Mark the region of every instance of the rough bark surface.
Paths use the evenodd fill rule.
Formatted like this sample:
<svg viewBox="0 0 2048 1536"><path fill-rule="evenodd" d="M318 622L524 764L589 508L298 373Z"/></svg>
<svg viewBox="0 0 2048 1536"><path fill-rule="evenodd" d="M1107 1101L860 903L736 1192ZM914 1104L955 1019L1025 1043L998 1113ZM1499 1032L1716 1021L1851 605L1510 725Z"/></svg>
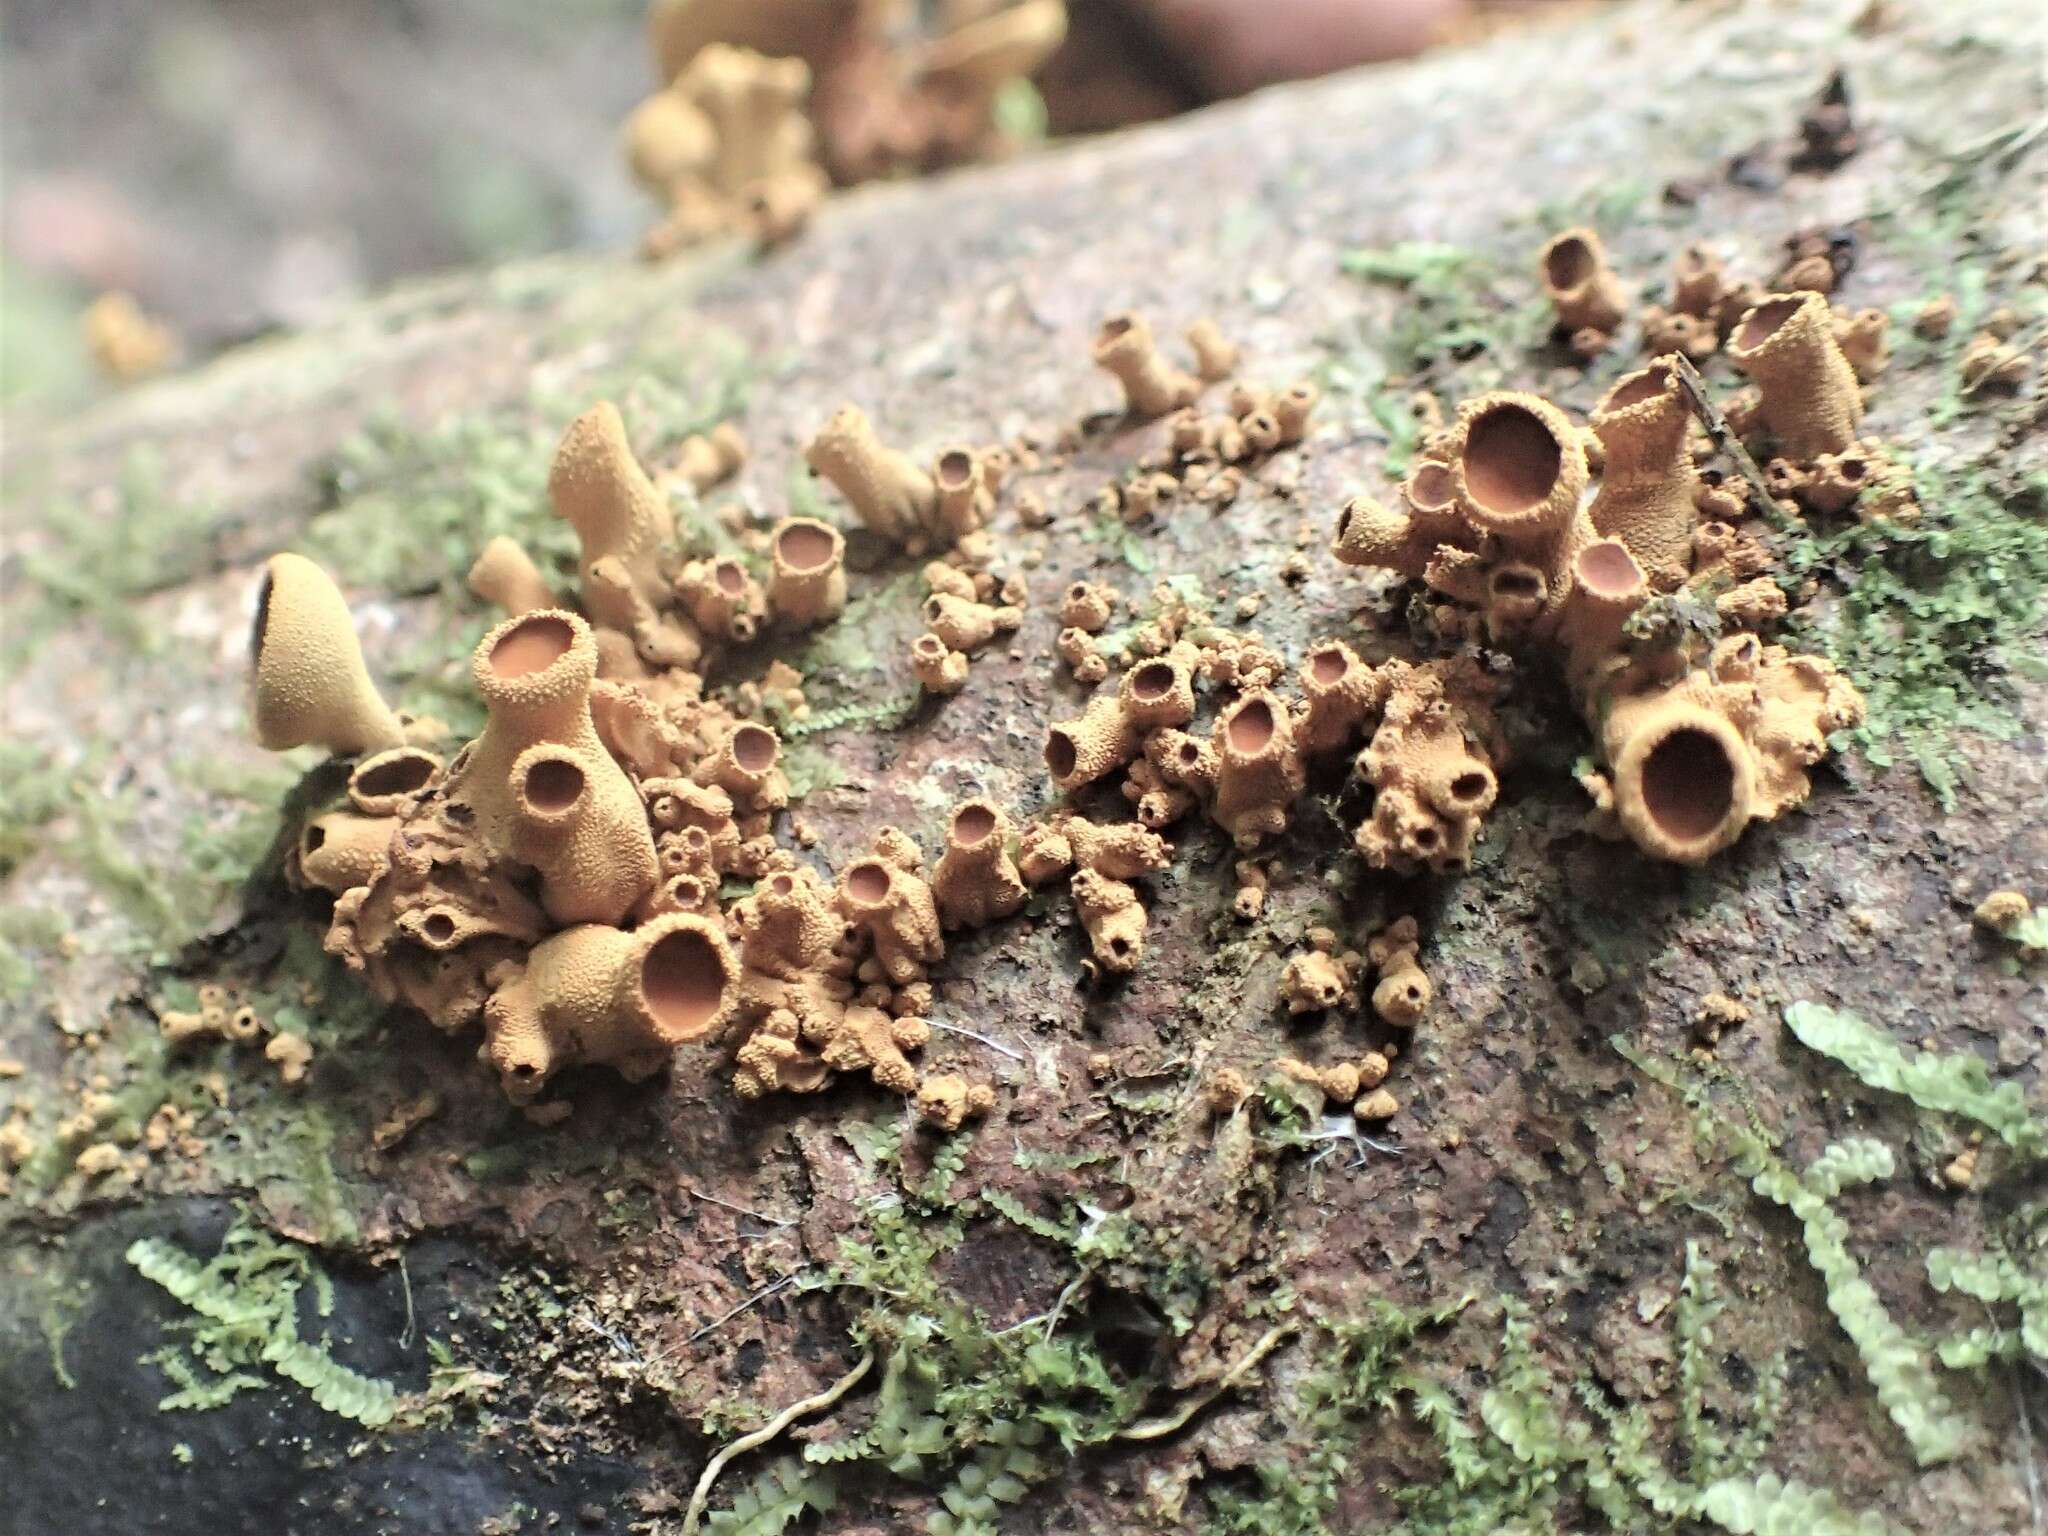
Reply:
<svg viewBox="0 0 2048 1536"><path fill-rule="evenodd" d="M820 1282L892 1192L918 1222L963 1224L938 1274L996 1330L1067 1311L1157 1416L1194 1396L1279 1321L1306 1329L1173 1435L1079 1449L999 1516L1006 1531L1199 1530L1259 1466L1322 1444L1298 1412L1323 1353L1312 1323L1473 1296L1409 1358L1470 1403L1502 1372L1499 1298L1525 1302L1543 1364L1673 1436L1681 1410L1671 1320L1692 1245L1721 1278L1709 1409L1732 1434L1760 1414L1746 1394L1781 1354L1789 1370L1764 1467L1918 1532L2038 1530L2039 1371L1941 1375L1978 1437L1962 1459L1921 1471L1878 1403L1790 1218L1697 1134L1687 1105L1609 1043L1699 1076L1708 1113L1767 1126L1795 1169L1846 1133L1888 1142L1899 1171L1836 1200L1866 1278L1910 1334L1951 1335L1985 1318L1927 1283L1929 1248L1979 1249L2042 1185L1987 1144L1978 1188L1942 1182L1971 1125L1867 1088L1780 1025L1795 998L1852 1007L1900 1041L1979 1056L2042 1113L2043 980L1967 922L1986 890L2048 885L2043 690L2018 683L2016 735L1962 737L1952 810L1914 769L1848 753L1823 773L1812 805L1690 873L1588 837L1571 771L1584 731L1532 668L1517 688L1520 755L1474 871L1445 882L1369 876L1345 849L1362 804L1331 781L1302 803L1259 923L1232 922L1233 856L1215 828L1188 822L1153 897L1146 964L1126 986L1080 986L1081 937L1063 897L949 945L935 1018L928 1056L998 1083L999 1111L959 1144L898 1129L899 1106L852 1081L818 1098L738 1105L708 1051L644 1087L578 1077L567 1122L544 1130L509 1109L463 1043L367 1008L307 942L323 919L258 853L334 780L278 774L245 738L239 687L254 565L281 546L318 552L351 585L373 670L415 707L459 713L463 650L487 624L459 577L484 533L549 529L540 489L553 434L592 399L614 396L651 462L704 422L737 413L754 448L737 495L767 518L822 498L801 474L799 444L847 398L905 448L1086 428L1026 481L1056 514L1048 531L998 530L1034 601L1013 648L983 654L961 696L910 705L915 570L858 547L854 607L799 655L814 707L852 715L799 743L800 815L838 862L891 822L936 846L944 808L977 791L1026 813L1048 803L1041 731L1081 697L1050 662L1058 593L1077 576L1109 581L1135 606L1167 575L1264 600L1255 623L1289 656L1335 632L1380 657L1411 646L1398 596L1327 557L1328 528L1347 494L1388 484L1389 402L1428 387L1448 402L1505 380L1584 412L1626 360L1580 369L1529 320L1546 233L1591 219L1631 282L1652 289L1697 238L1762 278L1796 227L1850 228L1859 255L1841 302L1902 308L1973 279L1996 301L2020 291L2042 242L2030 6L1647 3L1412 65L1302 87L1011 166L845 197L796 245L757 262L727 252L664 268L568 259L415 285L322 332L261 344L64 421L18 425L8 451L6 888L9 989L0 1053L25 1069L0 1087L38 1148L0 1203L0 1454L21 1528L150 1532L667 1528L712 1449L847 1370L861 1298ZM1221 513L1193 507L1133 531L1087 505L1158 433L1120 425L1086 344L1101 314L1144 310L1163 335L1214 314L1262 379L1321 378L1325 426ZM351 1369L438 1400L372 1432L275 1379L207 1412L158 1410L165 1327L188 1313L120 1257L144 1235L210 1256L241 1207L334 1277L333 1314L299 1321ZM1319 923L1352 937L1413 911L1438 1000L1389 1080L1404 1106L1384 1140L1287 1143L1271 1117L1213 1122L1196 1090L1211 1068L1337 1057L1387 1037L1360 1016L1290 1023L1278 999L1282 965ZM1876 389L1868 427L1931 463L2042 470L2033 401L1956 404L1953 346L1907 349ZM1390 1407L1339 1426L1349 1464L1326 1528L1374 1531L1400 1518L1395 1493L1447 1475L1427 1429ZM317 1054L299 1090L246 1049L166 1055L154 1019L207 980L299 1025ZM1834 172L1787 171L1800 113L1838 64L1852 81L1865 147ZM862 1468L821 1530L921 1530L943 1482ZM169 1102L191 1107L201 1147L94 1181L69 1162ZM1344 253L1421 244L1464 255L1454 295L1345 274ZM1702 998L1718 991L1751 1008L1705 1069L1686 1060ZM433 1092L440 1110L386 1151L371 1136L392 1107ZM865 1388L807 1433L848 1435L874 1412ZM1078 1235L1063 1242L998 1217L990 1192ZM58 1134L93 1091L114 1095L98 1130ZM1855 572L1818 569L1817 613ZM1557 1528L1600 1526L1572 1495ZM728 1470L729 1497L774 1451Z"/></svg>

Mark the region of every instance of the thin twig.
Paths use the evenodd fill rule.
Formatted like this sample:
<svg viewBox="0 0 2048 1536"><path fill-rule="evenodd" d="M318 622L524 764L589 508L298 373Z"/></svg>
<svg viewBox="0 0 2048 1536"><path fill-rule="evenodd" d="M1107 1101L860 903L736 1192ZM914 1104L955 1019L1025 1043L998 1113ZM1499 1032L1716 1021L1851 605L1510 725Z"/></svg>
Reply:
<svg viewBox="0 0 2048 1536"><path fill-rule="evenodd" d="M1045 1320L1043 1337L1049 1342L1065 1308L1082 1286L1092 1277L1093 1271L1085 1268L1061 1291Z"/></svg>
<svg viewBox="0 0 2048 1536"><path fill-rule="evenodd" d="M1013 1060L1023 1063L1028 1059L1021 1053L986 1036L962 1027L938 1021L928 1021L932 1029L972 1039Z"/></svg>
<svg viewBox="0 0 2048 1536"><path fill-rule="evenodd" d="M2026 1386L2024 1378L2014 1370L2011 1383L2017 1410L2017 1418L2023 1444L2022 1462L2026 1470L2031 1522L2035 1536L2041 1536L2043 1529L2043 1514L2030 1417L2026 1400Z"/></svg>
<svg viewBox="0 0 2048 1536"><path fill-rule="evenodd" d="M732 1442L713 1456L701 1475L685 1514L682 1527L683 1536L695 1536L715 1482L726 1465L736 1457L774 1439L799 1418L831 1406L861 1381L872 1367L875 1358L871 1352L864 1355L852 1369L823 1391L789 1405L762 1427Z"/></svg>
<svg viewBox="0 0 2048 1536"><path fill-rule="evenodd" d="M794 1284L798 1277L795 1272L775 1282L750 1296L730 1310L690 1335L686 1342L693 1343L722 1326L730 1320Z"/></svg>
<svg viewBox="0 0 2048 1536"><path fill-rule="evenodd" d="M1237 1362L1207 1389L1191 1398L1178 1409L1165 1417L1136 1423L1115 1432L1113 1438L1126 1441L1147 1441L1162 1438L1177 1431L1218 1398L1282 1343L1291 1338L1297 1330L1293 1324L1281 1324L1270 1330Z"/></svg>
<svg viewBox="0 0 2048 1536"><path fill-rule="evenodd" d="M574 1320L584 1327L603 1338L626 1358L637 1364L644 1361L640 1351L632 1342L597 1320L595 1316L586 1311L574 1314Z"/></svg>
<svg viewBox="0 0 2048 1536"><path fill-rule="evenodd" d="M1681 353L1674 353L1672 359L1676 373L1691 410L1716 447L1735 462L1757 504L1757 512L1777 526L1782 520L1782 516L1758 467L1709 396L1705 382L1692 362Z"/></svg>
<svg viewBox="0 0 2048 1536"><path fill-rule="evenodd" d="M415 1317L414 1302L405 1253L401 1250L398 1257L405 1307L405 1325L399 1340L399 1348L410 1351L415 1337Z"/></svg>
<svg viewBox="0 0 2048 1536"><path fill-rule="evenodd" d="M696 1199L752 1218L777 1229L785 1229L796 1225L794 1220L773 1217L704 1192L692 1186L685 1185L686 1192Z"/></svg>

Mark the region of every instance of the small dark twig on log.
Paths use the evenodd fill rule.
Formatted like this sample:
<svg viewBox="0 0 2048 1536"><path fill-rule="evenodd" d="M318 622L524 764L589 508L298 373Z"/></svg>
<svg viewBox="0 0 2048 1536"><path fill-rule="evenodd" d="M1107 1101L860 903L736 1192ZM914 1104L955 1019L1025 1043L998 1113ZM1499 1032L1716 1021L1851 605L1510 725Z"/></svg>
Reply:
<svg viewBox="0 0 2048 1536"><path fill-rule="evenodd" d="M1784 519L1758 467L1707 392L1705 381L1691 361L1682 354L1672 354L1673 366L1691 410L1717 449L1732 459L1745 479L1755 503L1755 510L1775 527L1783 527Z"/></svg>

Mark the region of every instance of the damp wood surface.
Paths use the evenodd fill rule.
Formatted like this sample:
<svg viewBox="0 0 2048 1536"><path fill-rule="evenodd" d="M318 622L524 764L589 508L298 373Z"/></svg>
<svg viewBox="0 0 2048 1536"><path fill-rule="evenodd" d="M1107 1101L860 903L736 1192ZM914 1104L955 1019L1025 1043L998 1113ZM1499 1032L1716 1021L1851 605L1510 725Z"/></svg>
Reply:
<svg viewBox="0 0 2048 1536"><path fill-rule="evenodd" d="M1233 920L1236 855L1216 827L1190 819L1152 890L1145 965L1120 986L1078 985L1085 941L1062 900L949 941L924 1061L995 1081L998 1109L950 1142L907 1126L900 1101L852 1078L821 1096L740 1104L700 1049L650 1085L578 1074L563 1125L527 1124L460 1041L375 1009L318 956L319 911L280 882L275 837L333 784L304 753L274 761L248 738L242 678L256 567L278 548L314 553L343 581L388 697L462 724L467 652L492 621L461 580L487 535L511 531L557 561L569 547L542 494L552 443L575 414L610 397L651 465L717 419L740 420L752 453L730 490L763 518L844 508L802 470L801 444L848 399L906 451L1083 427L1078 447L1021 478L1053 514L1043 532L995 523L1000 559L1032 592L1022 629L980 654L960 695L919 700L907 648L920 626L916 564L856 538L847 615L789 649L823 728L791 744L798 813L836 867L894 823L937 852L946 808L983 793L1021 819L1051 805L1042 731L1085 698L1052 659L1060 592L1077 579L1110 584L1133 619L1164 577L1261 600L1254 625L1288 658L1335 634L1374 660L1411 651L1400 599L1326 549L1346 497L1389 492L1407 395L1529 388L1582 415L1637 355L1633 332L1588 369L1548 339L1534 254L1558 230L1589 223L1639 295L1695 240L1763 278L1797 228L1853 229L1857 261L1835 300L1909 316L1929 298L2021 306L2039 343L2043 111L2028 4L1642 3L1401 66L1285 89L1151 129L831 202L801 240L760 260L723 248L664 266L576 256L415 283L320 331L263 342L70 416L10 422L0 597L7 611L0 957L0 1103L44 1149L86 1093L112 1094L107 1126L186 1106L202 1147L96 1181L46 1151L15 1170L0 1215L0 1439L15 1509L103 1531L670 1529L709 1455L854 1366L847 1297L815 1287L891 1196L916 1219L962 1227L936 1274L996 1331L1065 1311L1155 1385L1142 1413L1170 1415L1281 1325L1302 1328L1174 1433L1082 1449L998 1516L1006 1532L1221 1531L1211 1498L1314 1439L1291 1415L1318 1364L1312 1322L1473 1299L1409 1359L1472 1402L1501 1369L1500 1297L1525 1302L1543 1364L1674 1434L1680 1375L1669 1316L1693 1260L1719 1273L1714 1402L1740 1428L1745 1387L1784 1356L1783 1401L1760 1466L1917 1532L2038 1530L2045 1395L2027 1367L1941 1378L1979 1432L1966 1456L1919 1469L1837 1321L1793 1219L1699 1137L1684 1099L1614 1047L1710 1077L1716 1112L1770 1127L1793 1168L1850 1134L1888 1143L1894 1176L1838 1196L1850 1247L1893 1319L1923 1339L1983 1321L1927 1284L1929 1249L1974 1250L2041 1191L2039 1165L1963 1191L1943 1180L1972 1125L1873 1090L1787 1033L1781 1010L1802 998L1855 1011L1901 1044L1975 1056L2043 1111L2044 972L1969 924L1975 903L2002 886L2048 895L2048 692L2039 676L1961 673L2012 725L1904 745L1883 729L1818 772L1814 800L1692 871L1589 837L1572 768L1588 742L1563 695L1527 668L1514 689L1517 756L1471 871L1445 880L1368 874L1348 850L1359 802L1320 782L1277 847L1263 916ZM180 1306L120 1256L145 1236L209 1257L236 1220L310 1248L337 1288L331 1317L298 1323L352 1369L440 1405L373 1430L275 1379L207 1412L161 1411L157 1350ZM1163 431L1118 423L1116 385L1087 362L1098 320L1139 310L1165 339L1208 314L1244 349L1246 377L1322 384L1319 429L1220 511L1192 505L1131 529L1089 506ZM1198 1088L1213 1068L1352 1055L1386 1034L1358 1017L1289 1019L1281 971L1318 925L1349 942L1412 912L1437 1000L1389 1079L1404 1108L1377 1144L1282 1139L1211 1119ZM1936 468L2008 488L2048 470L2037 395L1958 399L1953 376L1968 327L1936 346L1900 325L1865 428ZM1428 1430L1391 1408L1356 1421L1330 1531L1391 1529L1400 1489L1445 1475ZM297 1090L257 1051L164 1052L155 1020L210 982L309 1036L314 1062ZM1839 65L1852 83L1863 148L1832 172L1788 171L1800 114ZM923 1530L936 1484L867 1475L815 1529ZM1687 1056L1710 994L1748 1006L1703 1070ZM858 1390L818 1421L821 1440L865 1422ZM1823 565L1808 622L1825 625L1841 570ZM787 1442L726 1471L736 1494ZM2038 610L2006 648L2039 655ZM1558 1529L1602 1528L1567 1500ZM394 1110L434 1108L394 1138Z"/></svg>

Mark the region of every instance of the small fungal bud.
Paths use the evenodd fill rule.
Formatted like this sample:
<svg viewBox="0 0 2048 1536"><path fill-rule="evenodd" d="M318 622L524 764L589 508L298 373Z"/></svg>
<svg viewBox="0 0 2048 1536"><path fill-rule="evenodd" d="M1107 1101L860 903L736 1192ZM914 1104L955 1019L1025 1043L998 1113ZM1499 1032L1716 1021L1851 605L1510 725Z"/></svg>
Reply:
<svg viewBox="0 0 2048 1536"><path fill-rule="evenodd" d="M522 546L508 536L498 535L488 541L468 572L467 583L473 593L513 616L540 609L558 607L559 603L540 572Z"/></svg>
<svg viewBox="0 0 2048 1536"><path fill-rule="evenodd" d="M797 628L808 628L835 619L845 606L847 589L844 567L844 539L837 529L810 518L788 518L777 525L770 538L771 575L767 595L768 606L779 620Z"/></svg>
<svg viewBox="0 0 2048 1536"><path fill-rule="evenodd" d="M1070 627L1061 630L1056 638L1055 651L1077 681L1091 686L1102 681L1107 676L1107 662L1097 648L1091 635L1082 629Z"/></svg>
<svg viewBox="0 0 2048 1536"><path fill-rule="evenodd" d="M1711 316L1726 290L1726 273L1720 258L1709 247L1695 244L1685 248L1673 262L1673 308L1690 316L1704 317Z"/></svg>
<svg viewBox="0 0 2048 1536"><path fill-rule="evenodd" d="M1320 398L1320 389L1310 381L1300 379L1275 397L1271 407L1273 418L1278 428L1280 445L1286 446L1299 443L1306 435L1310 417Z"/></svg>
<svg viewBox="0 0 2048 1536"><path fill-rule="evenodd" d="M265 1046L264 1056L278 1067L280 1080L287 1086L297 1086L304 1081L313 1056L312 1047L304 1036L287 1032L274 1035Z"/></svg>
<svg viewBox="0 0 2048 1536"><path fill-rule="evenodd" d="M1347 565L1391 570L1411 579L1424 576L1438 542L1404 511L1389 509L1376 500L1361 496L1348 501L1338 517L1331 551L1340 562Z"/></svg>
<svg viewBox="0 0 2048 1536"><path fill-rule="evenodd" d="M1113 589L1102 583L1076 582L1069 587L1063 597L1060 618L1062 625L1078 628L1092 634L1105 628L1115 607L1116 595Z"/></svg>
<svg viewBox="0 0 2048 1536"><path fill-rule="evenodd" d="M1715 612L1725 629L1757 631L1784 618L1788 610L1788 602L1783 589L1774 578L1759 577L1722 592L1715 600Z"/></svg>
<svg viewBox="0 0 2048 1536"><path fill-rule="evenodd" d="M1014 631L1022 622L1022 609L1012 606L998 606L969 600L944 592L934 592L926 600L921 613L927 628L952 650L972 652L986 645L999 634Z"/></svg>
<svg viewBox="0 0 2048 1536"><path fill-rule="evenodd" d="M957 693L965 687L969 673L969 659L965 653L950 649L936 634L928 632L919 635L911 643L910 657L912 670L923 688L936 694L947 695Z"/></svg>
<svg viewBox="0 0 2048 1536"><path fill-rule="evenodd" d="M944 1131L955 1131L965 1120L985 1115L995 1106L994 1088L987 1084L971 1084L957 1073L930 1074L919 1084L915 1104L916 1112L924 1122Z"/></svg>
<svg viewBox="0 0 2048 1536"><path fill-rule="evenodd" d="M761 586L737 559L722 558L708 561L692 561L684 565L674 580L674 592L693 622L702 633L743 644L753 641L766 617L767 605Z"/></svg>
<svg viewBox="0 0 2048 1536"><path fill-rule="evenodd" d="M1246 453L1261 456L1274 452L1283 443L1283 428L1273 409L1266 405L1243 415L1238 423Z"/></svg>
<svg viewBox="0 0 2048 1536"><path fill-rule="evenodd" d="M1151 420L1192 404L1200 393L1202 381L1169 365L1159 353L1147 321L1134 313L1119 313L1104 319L1095 339L1093 355L1096 364L1114 375L1122 388L1130 415L1139 420Z"/></svg>
<svg viewBox="0 0 2048 1536"><path fill-rule="evenodd" d="M1076 870L1071 883L1076 910L1091 943L1094 961L1106 972L1124 975L1136 969L1142 957L1148 917L1133 886L1085 867Z"/></svg>
<svg viewBox="0 0 2048 1536"><path fill-rule="evenodd" d="M1252 1085L1246 1074L1237 1067L1221 1067L1210 1072L1204 1080L1202 1088L1203 1101L1212 1115L1221 1116L1233 1113L1252 1093Z"/></svg>
<svg viewBox="0 0 2048 1536"><path fill-rule="evenodd" d="M1007 847L1014 830L1007 815L989 799L972 799L955 808L948 822L946 849L934 869L930 885L944 928L977 927L1014 914L1026 902L1027 890Z"/></svg>
<svg viewBox="0 0 2048 1536"><path fill-rule="evenodd" d="M258 742L274 752L314 743L341 757L402 745L403 729L369 678L346 604L330 577L318 565L297 555L279 554L267 563L251 634L252 714Z"/></svg>
<svg viewBox="0 0 2048 1536"><path fill-rule="evenodd" d="M1611 335L1626 314L1627 296L1618 278L1607 265L1605 254L1597 235L1591 229L1582 227L1562 232L1547 243L1540 254L1540 268L1546 294L1553 304L1559 329L1574 333L1584 330Z"/></svg>
<svg viewBox="0 0 2048 1536"><path fill-rule="evenodd" d="M1187 406L1173 412L1167 422L1168 442L1175 453L1185 458L1208 452L1213 449L1216 423L1192 406Z"/></svg>
<svg viewBox="0 0 2048 1536"><path fill-rule="evenodd" d="M1042 495L1036 491L1019 491L1013 499L1013 504L1020 526L1033 530L1045 528L1051 524L1051 517Z"/></svg>
<svg viewBox="0 0 2048 1536"><path fill-rule="evenodd" d="M1836 342L1851 365L1859 381L1866 383L1878 377L1889 364L1889 316L1881 309L1867 308L1853 312L1835 311L1832 324Z"/></svg>
<svg viewBox="0 0 2048 1536"><path fill-rule="evenodd" d="M2008 938L2031 914L2033 909L2027 896L2019 890L2007 888L1991 892L1973 910L1972 921L1980 930Z"/></svg>
<svg viewBox="0 0 2048 1536"><path fill-rule="evenodd" d="M1196 360L1196 372L1201 381L1213 383L1227 379L1236 371L1240 358L1240 349L1225 338L1214 320L1203 316L1186 331L1186 340Z"/></svg>
<svg viewBox="0 0 2048 1536"><path fill-rule="evenodd" d="M1349 990L1349 979L1342 968L1332 956L1318 949L1291 956L1283 973L1281 992L1291 1014L1328 1010L1342 1004Z"/></svg>
<svg viewBox="0 0 2048 1536"><path fill-rule="evenodd" d="M1952 295L1940 295L1928 301L1915 315L1913 325L1915 334L1926 340L1939 340L1945 338L1953 327L1958 307Z"/></svg>
<svg viewBox="0 0 2048 1536"><path fill-rule="evenodd" d="M1384 1088L1378 1088L1358 1098L1352 1107L1355 1117L1363 1121L1382 1121L1390 1118L1398 1112L1400 1106L1393 1094Z"/></svg>
<svg viewBox="0 0 2048 1536"><path fill-rule="evenodd" d="M1985 390L2015 391L2024 386L2033 373L2033 360L2017 347L2002 341L1991 330L1985 330L1974 337L1965 350L1960 363L1961 378L1966 392Z"/></svg>
<svg viewBox="0 0 2048 1536"><path fill-rule="evenodd" d="M394 815L369 816L336 811L310 821L301 834L294 863L297 878L305 884L338 895L356 887L369 885L389 864L392 837L400 822Z"/></svg>
<svg viewBox="0 0 2048 1536"><path fill-rule="evenodd" d="M849 404L836 412L805 449L806 462L840 491L864 526L880 537L917 554L932 544L937 516L938 491L933 479L900 452L884 447L876 436L864 412Z"/></svg>
<svg viewBox="0 0 2048 1536"><path fill-rule="evenodd" d="M1820 455L1815 461L1797 494L1806 507L1822 515L1836 514L1848 508L1868 489L1880 480L1889 466L1874 447L1854 446L1840 453Z"/></svg>
<svg viewBox="0 0 2048 1536"><path fill-rule="evenodd" d="M1759 387L1758 423L1777 439L1781 452L1790 459L1803 461L1851 447L1863 409L1854 369L1836 341L1829 304L1817 292L1796 292L1768 295L1743 317L1729 343L1729 356Z"/></svg>
<svg viewBox="0 0 2048 1536"><path fill-rule="evenodd" d="M1237 862L1236 871L1238 886L1233 902L1233 914L1239 921L1252 921L1257 919L1263 911L1270 882L1269 877L1263 869L1250 860Z"/></svg>
<svg viewBox="0 0 2048 1536"><path fill-rule="evenodd" d="M698 493L702 493L733 477L743 465L747 456L747 444L738 426L728 421L719 423L707 434L694 434L684 440L677 453L675 470Z"/></svg>
<svg viewBox="0 0 2048 1536"><path fill-rule="evenodd" d="M82 314L79 324L81 334L96 365L110 379L127 382L162 371L177 351L177 339L169 327L147 315L132 295L120 290L102 293Z"/></svg>

